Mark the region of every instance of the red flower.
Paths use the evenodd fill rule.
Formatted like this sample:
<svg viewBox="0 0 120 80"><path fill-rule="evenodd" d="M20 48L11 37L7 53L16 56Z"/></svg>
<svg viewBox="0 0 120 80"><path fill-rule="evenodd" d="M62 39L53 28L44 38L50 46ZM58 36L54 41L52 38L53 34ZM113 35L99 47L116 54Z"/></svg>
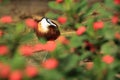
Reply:
<svg viewBox="0 0 120 80"><path fill-rule="evenodd" d="M33 48L30 46L21 46L20 49L21 54L25 56L31 56L33 52Z"/></svg>
<svg viewBox="0 0 120 80"><path fill-rule="evenodd" d="M93 25L94 30L98 30L103 28L104 27L104 23L101 21L97 21L99 22L95 22Z"/></svg>
<svg viewBox="0 0 120 80"><path fill-rule="evenodd" d="M37 44L33 47L34 49L33 48L34 51L32 52L40 51L45 49L45 45L43 44L39 44L41 43Z"/></svg>
<svg viewBox="0 0 120 80"><path fill-rule="evenodd" d="M111 21L112 21L113 24L117 24L119 20L118 16L113 16Z"/></svg>
<svg viewBox="0 0 120 80"><path fill-rule="evenodd" d="M9 52L8 47L4 45L0 45L0 55L5 55Z"/></svg>
<svg viewBox="0 0 120 80"><path fill-rule="evenodd" d="M57 3L61 3L65 0L56 0Z"/></svg>
<svg viewBox="0 0 120 80"><path fill-rule="evenodd" d="M86 32L86 27L82 26L79 28L78 29L76 32L77 35L81 35Z"/></svg>
<svg viewBox="0 0 120 80"><path fill-rule="evenodd" d="M68 44L69 42L69 41L65 36L61 36L57 39L58 41L59 42L63 44Z"/></svg>
<svg viewBox="0 0 120 80"><path fill-rule="evenodd" d="M120 40L120 33L116 32L115 34L115 38Z"/></svg>
<svg viewBox="0 0 120 80"><path fill-rule="evenodd" d="M50 70L51 69L55 69L58 65L58 61L54 58L49 58L51 59L47 59L44 63L43 61L43 67Z"/></svg>
<svg viewBox="0 0 120 80"><path fill-rule="evenodd" d="M66 23L67 19L66 17L60 17L57 19L59 23L64 24Z"/></svg>
<svg viewBox="0 0 120 80"><path fill-rule="evenodd" d="M120 0L114 0L114 2L117 6L118 5L120 4Z"/></svg>
<svg viewBox="0 0 120 80"><path fill-rule="evenodd" d="M2 64L0 68L0 77L5 78L7 78L9 76L10 72L10 66L3 64Z"/></svg>
<svg viewBox="0 0 120 80"><path fill-rule="evenodd" d="M114 62L114 57L110 55L106 55L102 57L102 61L106 63L106 64L110 64Z"/></svg>
<svg viewBox="0 0 120 80"><path fill-rule="evenodd" d="M56 43L53 41L48 41L45 45L45 50L48 51L52 52L53 51L56 49Z"/></svg>
<svg viewBox="0 0 120 80"><path fill-rule="evenodd" d="M4 33L1 29L0 32L0 37L3 36Z"/></svg>
<svg viewBox="0 0 120 80"><path fill-rule="evenodd" d="M92 69L94 64L92 63L94 62L87 62L86 65L86 69L91 70Z"/></svg>
<svg viewBox="0 0 120 80"><path fill-rule="evenodd" d="M22 72L20 71L16 71L18 70L14 71L10 74L9 79L10 80L21 80L22 78Z"/></svg>
<svg viewBox="0 0 120 80"><path fill-rule="evenodd" d="M32 66L27 66L25 70L26 75L29 77L33 77L37 75L38 71L36 67Z"/></svg>
<svg viewBox="0 0 120 80"><path fill-rule="evenodd" d="M32 19L26 19L25 22L28 27L32 28L36 28L37 26L37 22Z"/></svg>
<svg viewBox="0 0 120 80"><path fill-rule="evenodd" d="M3 16L2 18L1 16L0 22L3 23L12 23L13 21L11 16Z"/></svg>

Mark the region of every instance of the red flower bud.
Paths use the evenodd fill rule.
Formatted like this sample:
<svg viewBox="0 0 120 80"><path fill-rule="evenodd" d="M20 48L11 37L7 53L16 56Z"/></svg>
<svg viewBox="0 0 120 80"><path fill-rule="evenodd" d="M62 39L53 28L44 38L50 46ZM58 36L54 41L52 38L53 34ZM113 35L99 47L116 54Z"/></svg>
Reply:
<svg viewBox="0 0 120 80"><path fill-rule="evenodd" d="M37 44L33 47L34 49L33 48L34 51L32 52L40 51L45 49L45 45L40 43L38 44Z"/></svg>
<svg viewBox="0 0 120 80"><path fill-rule="evenodd" d="M2 65L0 68L0 77L5 78L7 78L9 76L10 72L10 66L3 64Z"/></svg>
<svg viewBox="0 0 120 80"><path fill-rule="evenodd" d="M67 20L67 18L65 17L60 17L57 19L60 24L65 24Z"/></svg>
<svg viewBox="0 0 120 80"><path fill-rule="evenodd" d="M48 51L52 52L53 51L56 49L56 43L53 41L48 41L45 45L45 50Z"/></svg>
<svg viewBox="0 0 120 80"><path fill-rule="evenodd" d="M61 3L65 0L56 0L56 3Z"/></svg>
<svg viewBox="0 0 120 80"><path fill-rule="evenodd" d="M36 67L34 66L27 66L25 70L26 75L29 77L33 77L37 75L38 71Z"/></svg>
<svg viewBox="0 0 120 80"><path fill-rule="evenodd" d="M12 23L13 21L11 16L4 16L0 18L0 22L3 23Z"/></svg>
<svg viewBox="0 0 120 80"><path fill-rule="evenodd" d="M4 33L1 29L0 32L0 37L3 36Z"/></svg>
<svg viewBox="0 0 120 80"><path fill-rule="evenodd" d="M120 0L114 0L114 4L119 5L120 4Z"/></svg>
<svg viewBox="0 0 120 80"><path fill-rule="evenodd" d="M22 78L22 72L20 71L14 71L10 74L9 79L10 80L21 80Z"/></svg>
<svg viewBox="0 0 120 80"><path fill-rule="evenodd" d="M87 62L86 65L86 69L91 70L92 69L94 64L92 63L94 62Z"/></svg>
<svg viewBox="0 0 120 80"><path fill-rule="evenodd" d="M25 22L28 27L32 28L36 28L37 26L37 22L32 19L26 19Z"/></svg>
<svg viewBox="0 0 120 80"><path fill-rule="evenodd" d="M43 61L43 67L50 70L51 69L55 69L58 65L58 61L54 58L49 58L51 59L47 59L44 63Z"/></svg>
<svg viewBox="0 0 120 80"><path fill-rule="evenodd" d="M9 52L8 47L4 45L0 45L0 55L5 55Z"/></svg>
<svg viewBox="0 0 120 80"><path fill-rule="evenodd" d="M101 21L97 21L99 22L95 22L93 25L94 30L98 30L103 28L104 27L104 23Z"/></svg>
<svg viewBox="0 0 120 80"><path fill-rule="evenodd" d="M120 33L116 32L115 34L115 38L120 40Z"/></svg>
<svg viewBox="0 0 120 80"><path fill-rule="evenodd" d="M117 24L119 20L118 16L113 16L111 21L112 21L113 24Z"/></svg>
<svg viewBox="0 0 120 80"><path fill-rule="evenodd" d="M86 32L86 27L82 26L79 28L78 29L76 32L77 35L81 35Z"/></svg>
<svg viewBox="0 0 120 80"><path fill-rule="evenodd" d="M60 36L59 38L58 36L58 40L57 38L58 42L59 42L63 44L69 44L69 40L65 37L64 36Z"/></svg>
<svg viewBox="0 0 120 80"><path fill-rule="evenodd" d="M21 54L25 56L31 56L33 52L33 48L30 46L21 46L20 49Z"/></svg>
<svg viewBox="0 0 120 80"><path fill-rule="evenodd" d="M106 63L106 64L110 64L114 62L114 57L110 55L106 55L102 57L102 61Z"/></svg>

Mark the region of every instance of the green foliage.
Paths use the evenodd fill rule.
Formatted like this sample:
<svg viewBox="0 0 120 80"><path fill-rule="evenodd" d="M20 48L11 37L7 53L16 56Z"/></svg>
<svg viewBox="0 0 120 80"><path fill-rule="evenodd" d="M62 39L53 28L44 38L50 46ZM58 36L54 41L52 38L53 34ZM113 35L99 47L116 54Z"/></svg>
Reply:
<svg viewBox="0 0 120 80"><path fill-rule="evenodd" d="M114 4L114 0L105 0L102 2L98 2L91 5L88 4L88 0L65 0L59 4L54 1L49 2L48 5L52 10L50 12L46 13L46 16L52 19L56 19L61 16L63 16L67 17L67 22L63 24L59 24L62 30L67 33L68 32L64 29L73 30L71 31L76 33L72 34L71 34L65 37L68 41L68 43L64 43L65 40L56 41L56 49L48 53L46 60L50 58L54 58L59 62L55 64L58 66L52 69L48 69L44 67L42 63L38 63L37 68L38 66L38 72L36 76L28 79L26 76L27 75L23 76L23 80L119 80L120 78L120 63L119 65L120 59L120 29L120 15L117 15L119 19L117 23L112 22L111 19L113 16L120 13L119 5ZM19 51L20 46L28 44L35 38L33 30L27 27L23 21L18 21L20 22L11 23L7 24L0 22L0 30L4 31L4 35L0 36L0 45L5 45L11 50L7 53L9 54L1 55L0 56L0 62L3 62L9 64L13 71L14 70L24 70L27 64L26 58L32 56L24 56L23 57L22 52ZM93 27L95 22L97 22L98 21L102 21L104 25L103 27L97 30ZM76 31L80 26L86 26L86 30L83 34L79 35L78 36ZM45 40L40 38L38 42L43 44L47 43L46 42ZM49 62L48 67L54 66L54 62ZM53 46L47 47L50 49L55 45L51 45ZM32 46L32 50L35 44L31 45ZM119 35L116 36L116 33L119 33ZM29 49L27 49L26 52L29 52ZM35 43L34 40L32 43ZM38 49L41 47L37 47ZM103 57L107 56L107 58ZM62 31L61 34L62 36Z"/></svg>

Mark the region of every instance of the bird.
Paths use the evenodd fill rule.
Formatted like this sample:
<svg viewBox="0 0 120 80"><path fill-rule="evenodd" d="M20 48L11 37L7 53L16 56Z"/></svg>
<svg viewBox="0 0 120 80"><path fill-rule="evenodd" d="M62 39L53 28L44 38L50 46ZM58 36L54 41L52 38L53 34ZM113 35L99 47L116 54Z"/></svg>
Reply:
<svg viewBox="0 0 120 80"><path fill-rule="evenodd" d="M45 17L42 18L36 22L38 23L36 29L35 27L35 32L38 38L42 38L48 41L54 41L55 40L60 36L60 32L57 24L51 20Z"/></svg>

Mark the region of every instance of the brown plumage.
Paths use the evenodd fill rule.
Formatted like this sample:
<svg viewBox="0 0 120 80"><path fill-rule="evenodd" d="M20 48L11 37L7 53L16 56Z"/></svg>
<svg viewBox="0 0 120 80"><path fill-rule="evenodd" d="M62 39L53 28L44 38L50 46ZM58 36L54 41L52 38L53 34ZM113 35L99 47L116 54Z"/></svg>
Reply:
<svg viewBox="0 0 120 80"><path fill-rule="evenodd" d="M47 18L45 18L45 17L41 19L38 23L38 25L35 29L36 34L38 38L43 38L47 40L55 40L59 37L60 33L59 28L58 30L58 25L56 24L52 21Z"/></svg>

